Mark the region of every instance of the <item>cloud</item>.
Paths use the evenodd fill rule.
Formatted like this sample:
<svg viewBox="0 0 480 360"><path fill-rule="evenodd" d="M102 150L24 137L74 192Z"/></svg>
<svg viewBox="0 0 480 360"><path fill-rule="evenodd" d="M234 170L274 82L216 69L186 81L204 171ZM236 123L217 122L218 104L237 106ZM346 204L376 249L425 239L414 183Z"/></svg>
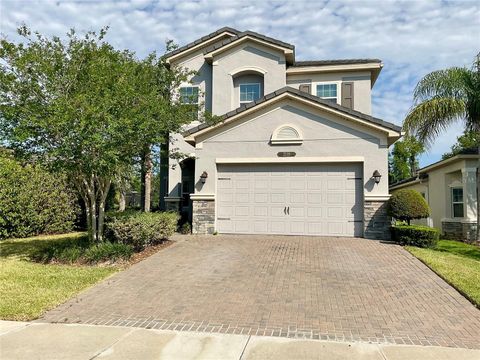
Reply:
<svg viewBox="0 0 480 360"><path fill-rule="evenodd" d="M415 85L422 76L431 71L451 66L469 66L479 49L480 39L480 4L474 1L315 1L209 1L205 0L191 1L95 1L1 0L0 5L0 31L11 39L17 39L15 29L23 22L33 29L49 35L62 35L74 26L78 31L97 30L106 25L110 26L108 39L115 47L133 49L141 57L152 51L163 52L165 39L173 39L181 45L196 39L223 26L229 26L244 30L253 30L296 45L297 60L376 57L383 60L385 66L373 90L373 112L375 116L400 124L412 103L412 92ZM462 127L460 123L452 126L446 134L440 137L427 155L422 157L422 164L437 160L454 142Z"/></svg>

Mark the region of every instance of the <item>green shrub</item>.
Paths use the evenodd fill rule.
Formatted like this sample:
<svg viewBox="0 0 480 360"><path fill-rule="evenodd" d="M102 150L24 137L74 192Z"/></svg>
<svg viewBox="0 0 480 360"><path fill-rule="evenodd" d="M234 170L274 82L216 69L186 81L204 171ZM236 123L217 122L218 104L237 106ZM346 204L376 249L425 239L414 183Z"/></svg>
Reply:
<svg viewBox="0 0 480 360"><path fill-rule="evenodd" d="M120 243L103 242L93 246L89 247L85 252L82 258L88 263L95 263L107 261L128 260L132 256L133 252L133 246Z"/></svg>
<svg viewBox="0 0 480 360"><path fill-rule="evenodd" d="M67 188L65 177L50 174L38 166L27 165L23 166L10 157L0 156L0 239L14 237L25 237L43 234L65 233L72 230L76 216L77 205L75 195Z"/></svg>
<svg viewBox="0 0 480 360"><path fill-rule="evenodd" d="M191 234L192 230L191 226L189 222L186 222L179 226L179 232L182 234Z"/></svg>
<svg viewBox="0 0 480 360"><path fill-rule="evenodd" d="M433 247L437 244L439 237L439 232L437 229L424 226L414 225L399 225L392 227L392 236L393 240L403 245L408 245L420 247Z"/></svg>
<svg viewBox="0 0 480 360"><path fill-rule="evenodd" d="M406 221L410 225L410 220L414 219L427 218L430 214L430 209L427 203L420 193L415 190L404 189L394 192L388 202L388 211L389 215L398 220Z"/></svg>
<svg viewBox="0 0 480 360"><path fill-rule="evenodd" d="M134 252L132 246L118 243L105 242L93 245L88 242L88 237L77 239L48 242L33 253L31 257L34 261L46 263L55 262L72 264L80 262L93 263L108 261L114 262L123 259L128 260Z"/></svg>
<svg viewBox="0 0 480 360"><path fill-rule="evenodd" d="M106 234L113 242L117 242L133 246L135 251L140 251L152 244L158 243L170 237L176 230L178 219L178 214L170 212L148 213L128 212L126 213L109 213L106 221Z"/></svg>
<svg viewBox="0 0 480 360"><path fill-rule="evenodd" d="M78 261L80 257L90 245L87 236L78 238L65 240L65 239L49 241L45 241L45 243L32 253L31 258L33 261L46 263L54 261L65 263L73 263Z"/></svg>
<svg viewBox="0 0 480 360"><path fill-rule="evenodd" d="M77 246L73 246L75 247L66 248L60 251L56 251L54 255L54 260L55 260L62 263L67 263L72 264L77 262L80 258L85 250L84 248Z"/></svg>

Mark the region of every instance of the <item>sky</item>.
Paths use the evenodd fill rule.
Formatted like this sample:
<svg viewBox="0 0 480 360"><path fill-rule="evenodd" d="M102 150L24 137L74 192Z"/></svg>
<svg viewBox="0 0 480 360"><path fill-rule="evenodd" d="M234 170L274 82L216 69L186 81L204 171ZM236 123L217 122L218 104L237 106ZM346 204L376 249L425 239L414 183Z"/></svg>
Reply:
<svg viewBox="0 0 480 360"><path fill-rule="evenodd" d="M127 1L98 1L0 0L0 33L13 41L18 39L15 28L24 23L32 29L46 35L64 36L71 27L80 32L99 29L107 25L111 28L106 39L118 48L134 50L140 58L153 51L163 53L166 39L173 39L178 45L183 45L224 26L228 26L241 30L251 30L296 45L296 60L346 59L351 58L380 58L385 64L372 92L373 115L396 124L400 125L412 104L412 92L417 82L429 72L453 66L465 66L470 67L476 54L480 51L480 1L343 1L304 1L300 0L274 1L251 0L233 1L228 0L168 1L137 0ZM463 124L459 121L437 138L434 144L420 159L420 165L424 166L440 159L442 154L448 151L462 131Z"/></svg>

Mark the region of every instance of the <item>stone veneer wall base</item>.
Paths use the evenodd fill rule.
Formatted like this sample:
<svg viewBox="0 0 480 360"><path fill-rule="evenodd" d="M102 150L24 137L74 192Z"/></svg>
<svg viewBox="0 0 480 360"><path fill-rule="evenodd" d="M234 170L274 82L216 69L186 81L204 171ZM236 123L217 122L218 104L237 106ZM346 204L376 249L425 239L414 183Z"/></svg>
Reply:
<svg viewBox="0 0 480 360"><path fill-rule="evenodd" d="M364 200L364 237L368 239L385 240L391 240L391 235L390 231L391 219L387 213L387 205L386 201L377 201L379 200L372 201Z"/></svg>
<svg viewBox="0 0 480 360"><path fill-rule="evenodd" d="M476 238L477 222L469 222L447 221L442 221L442 233L445 238L448 239L460 241L468 243L477 243Z"/></svg>
<svg viewBox="0 0 480 360"><path fill-rule="evenodd" d="M213 234L215 230L215 200L193 200L192 230L192 234Z"/></svg>

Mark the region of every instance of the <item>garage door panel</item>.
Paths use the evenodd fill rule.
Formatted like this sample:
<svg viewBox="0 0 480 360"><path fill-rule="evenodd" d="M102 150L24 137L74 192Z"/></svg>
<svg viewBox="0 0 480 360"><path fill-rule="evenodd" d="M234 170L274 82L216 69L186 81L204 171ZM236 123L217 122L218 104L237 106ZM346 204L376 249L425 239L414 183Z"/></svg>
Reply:
<svg viewBox="0 0 480 360"><path fill-rule="evenodd" d="M328 192L326 198L326 204L332 206L342 204L343 206L344 202L344 193L338 192Z"/></svg>
<svg viewBox="0 0 480 360"><path fill-rule="evenodd" d="M249 206L238 206L236 207L235 208L235 215L238 216L248 216L250 212Z"/></svg>
<svg viewBox="0 0 480 360"><path fill-rule="evenodd" d="M277 179L272 179L270 183L270 188L274 190L284 190L288 188L288 183L286 179L282 179L281 178Z"/></svg>
<svg viewBox="0 0 480 360"><path fill-rule="evenodd" d="M307 193L307 203L313 205L319 205L325 202L324 199L324 195L326 195L319 192L315 192L317 193Z"/></svg>
<svg viewBox="0 0 480 360"><path fill-rule="evenodd" d="M270 232L276 234L285 234L286 230L285 227L286 223L283 221L276 221L276 220L270 222L271 226L270 227Z"/></svg>
<svg viewBox="0 0 480 360"><path fill-rule="evenodd" d="M250 165L220 165L218 171L217 212L217 227L220 232L272 234L350 236L361 236L363 232L363 193L361 164L268 164ZM231 220L221 220L227 217Z"/></svg>
<svg viewBox="0 0 480 360"><path fill-rule="evenodd" d="M307 195L303 192L299 193L300 192L292 192L294 193L290 193L290 203L295 204L305 204L305 199Z"/></svg>
<svg viewBox="0 0 480 360"><path fill-rule="evenodd" d="M249 221L247 220L235 220L234 222L234 226L235 232L240 233L249 233L250 231Z"/></svg>
<svg viewBox="0 0 480 360"><path fill-rule="evenodd" d="M230 205L228 206L218 206L218 210L217 211L218 213L218 217L231 217L234 213L234 206Z"/></svg>
<svg viewBox="0 0 480 360"><path fill-rule="evenodd" d="M307 210L307 217L310 218L323 218L323 212L324 208L322 207L308 207Z"/></svg>
<svg viewBox="0 0 480 360"><path fill-rule="evenodd" d="M276 193L271 193L270 200L271 203L276 204L280 203L282 204L286 204L286 198L285 193L281 192L274 192Z"/></svg>
<svg viewBox="0 0 480 360"><path fill-rule="evenodd" d="M290 223L290 229L289 233L294 234L305 234L305 230L306 224L304 221L293 221L291 222Z"/></svg>
<svg viewBox="0 0 480 360"><path fill-rule="evenodd" d="M292 204L288 206L287 215L290 215L290 217L305 217L307 209L303 206L297 206L293 204Z"/></svg>
<svg viewBox="0 0 480 360"><path fill-rule="evenodd" d="M263 233L267 234L269 230L268 229L268 223L265 218L264 220L254 221L253 226L254 233Z"/></svg>
<svg viewBox="0 0 480 360"><path fill-rule="evenodd" d="M322 179L318 178L318 179L313 178L309 178L305 181L307 181L307 189L310 190L321 190L323 184Z"/></svg>
<svg viewBox="0 0 480 360"><path fill-rule="evenodd" d="M258 206L258 205L253 207L253 212L255 217L267 217L268 215L268 209L270 208L263 206Z"/></svg>
<svg viewBox="0 0 480 360"><path fill-rule="evenodd" d="M326 209L327 218L331 219L340 218L344 217L345 216L343 207L335 207L331 206Z"/></svg>
<svg viewBox="0 0 480 360"><path fill-rule="evenodd" d="M285 214L285 206L272 206L270 209L272 218L273 217L277 217L284 218Z"/></svg>
<svg viewBox="0 0 480 360"><path fill-rule="evenodd" d="M306 188L306 184L304 179L303 177L301 178L295 178L291 179L290 184L290 189L293 190L303 190Z"/></svg>
<svg viewBox="0 0 480 360"><path fill-rule="evenodd" d="M254 203L257 204L264 204L269 202L269 195L266 191L265 193L254 193L253 195Z"/></svg>
<svg viewBox="0 0 480 360"><path fill-rule="evenodd" d="M242 203L248 203L250 202L250 198L249 194L241 193L236 193L235 198L235 202L239 204Z"/></svg>

